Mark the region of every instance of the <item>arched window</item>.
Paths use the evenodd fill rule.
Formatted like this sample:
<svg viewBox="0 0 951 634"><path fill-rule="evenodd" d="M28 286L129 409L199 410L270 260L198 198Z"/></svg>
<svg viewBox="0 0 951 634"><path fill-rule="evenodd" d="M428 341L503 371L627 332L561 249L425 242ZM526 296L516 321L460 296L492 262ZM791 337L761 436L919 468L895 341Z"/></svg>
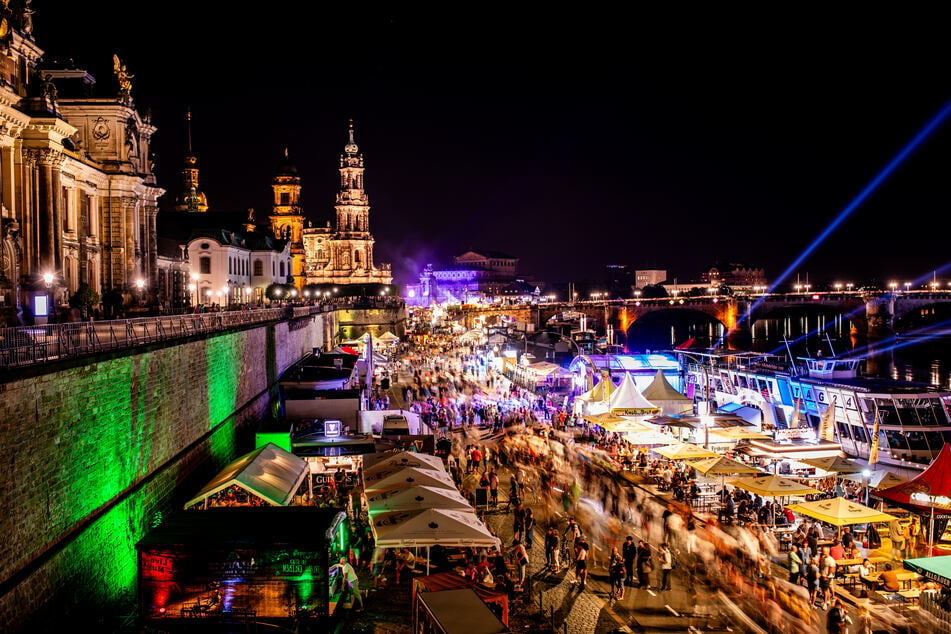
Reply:
<svg viewBox="0 0 951 634"><path fill-rule="evenodd" d="M280 205L285 206L290 205L290 192L280 192Z"/></svg>
<svg viewBox="0 0 951 634"><path fill-rule="evenodd" d="M282 262L281 260L279 270L280 268L280 276L283 277L285 276L285 266L283 260Z"/></svg>
<svg viewBox="0 0 951 634"><path fill-rule="evenodd" d="M254 276L263 276L263 261L257 258L254 262Z"/></svg>
<svg viewBox="0 0 951 634"><path fill-rule="evenodd" d="M199 272L202 274L211 274L211 258L207 256L201 256L199 259Z"/></svg>

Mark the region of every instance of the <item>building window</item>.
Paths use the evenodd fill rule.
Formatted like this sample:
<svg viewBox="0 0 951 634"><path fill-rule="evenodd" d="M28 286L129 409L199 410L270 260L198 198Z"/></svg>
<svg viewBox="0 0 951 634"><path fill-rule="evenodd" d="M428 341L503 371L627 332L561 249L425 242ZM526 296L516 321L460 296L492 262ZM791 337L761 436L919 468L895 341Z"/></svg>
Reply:
<svg viewBox="0 0 951 634"><path fill-rule="evenodd" d="M233 273L233 261L230 255L228 258L228 273L229 275Z"/></svg>
<svg viewBox="0 0 951 634"><path fill-rule="evenodd" d="M203 256L199 258L199 270L201 274L211 274L211 258L207 256Z"/></svg>
<svg viewBox="0 0 951 634"><path fill-rule="evenodd" d="M263 276L263 261L259 259L254 261L254 276Z"/></svg>
<svg viewBox="0 0 951 634"><path fill-rule="evenodd" d="M280 205L285 206L290 205L290 196L289 192L280 192Z"/></svg>

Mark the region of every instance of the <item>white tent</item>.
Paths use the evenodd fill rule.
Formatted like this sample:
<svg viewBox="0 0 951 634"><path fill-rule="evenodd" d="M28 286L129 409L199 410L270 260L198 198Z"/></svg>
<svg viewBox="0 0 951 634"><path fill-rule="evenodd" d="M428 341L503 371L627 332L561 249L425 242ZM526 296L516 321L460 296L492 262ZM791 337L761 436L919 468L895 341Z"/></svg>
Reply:
<svg viewBox="0 0 951 634"><path fill-rule="evenodd" d="M231 462L193 497L185 505L186 509L206 501L209 497L234 485L263 500L274 506L287 506L309 472L308 463L303 459L294 455L271 442Z"/></svg>
<svg viewBox="0 0 951 634"><path fill-rule="evenodd" d="M381 335L378 339L380 342L387 343L393 343L399 341L399 337L391 332L387 331Z"/></svg>
<svg viewBox="0 0 951 634"><path fill-rule="evenodd" d="M630 373L625 373L621 383L611 396L608 409L613 413L620 415L636 416L641 415L659 414L661 410L642 395L634 383Z"/></svg>
<svg viewBox="0 0 951 634"><path fill-rule="evenodd" d="M413 467L423 469L433 469L446 471L441 457L428 454L405 451L370 454L363 456L364 474L376 473L384 468L403 467Z"/></svg>
<svg viewBox="0 0 951 634"><path fill-rule="evenodd" d="M643 397L655 405L661 408L661 414L668 415L693 412L693 401L679 392L666 380L663 371L659 369L652 382L642 393Z"/></svg>
<svg viewBox="0 0 951 634"><path fill-rule="evenodd" d="M441 509L425 509L413 511L398 511L376 515L371 518L371 526L376 546L380 548L431 546L438 545L453 547L488 547L497 548L501 545L499 539L493 536L473 512Z"/></svg>
<svg viewBox="0 0 951 634"><path fill-rule="evenodd" d="M605 374L601 379L592 389L585 393L576 397L574 401L575 413L584 415L585 414L593 415L607 412L610 397L616 389L610 378Z"/></svg>
<svg viewBox="0 0 951 634"><path fill-rule="evenodd" d="M452 509L472 512L472 508L468 502L458 491L442 488L426 486L414 486L406 488L379 491L365 497L371 515L383 512L426 509L430 508L439 509Z"/></svg>
<svg viewBox="0 0 951 634"><path fill-rule="evenodd" d="M386 469L370 475L364 474L364 490L367 494L377 491L395 488L404 488L412 486L432 486L442 488L456 489L455 485L447 472L436 470L427 470L412 468L395 467L391 469Z"/></svg>

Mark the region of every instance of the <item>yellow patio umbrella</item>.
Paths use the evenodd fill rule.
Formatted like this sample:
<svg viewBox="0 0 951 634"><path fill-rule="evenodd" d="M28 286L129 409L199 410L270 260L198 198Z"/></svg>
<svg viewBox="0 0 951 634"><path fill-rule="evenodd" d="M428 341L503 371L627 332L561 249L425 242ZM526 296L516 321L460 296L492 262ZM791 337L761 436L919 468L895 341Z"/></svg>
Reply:
<svg viewBox="0 0 951 634"><path fill-rule="evenodd" d="M873 522L887 522L898 519L897 517L845 499L840 497L822 500L800 504L793 504L785 507L790 510L838 527L849 525Z"/></svg>
<svg viewBox="0 0 951 634"><path fill-rule="evenodd" d="M659 432L651 429L642 431L626 432L626 440L635 445L646 446L669 445L677 444L681 442L672 436L665 434Z"/></svg>
<svg viewBox="0 0 951 634"><path fill-rule="evenodd" d="M728 483L732 486L758 494L765 497L796 496L821 493L820 491L801 484L797 481L775 475L767 475L762 477L733 480Z"/></svg>
<svg viewBox="0 0 951 634"><path fill-rule="evenodd" d="M862 473L857 473L845 475L844 478L865 485L874 489L887 489L898 485L908 481L907 479L887 470L877 470L872 472L867 476Z"/></svg>
<svg viewBox="0 0 951 634"><path fill-rule="evenodd" d="M767 439L771 437L764 433L739 427L729 427L731 428L710 429L709 434L712 436L716 436L730 440L763 439Z"/></svg>
<svg viewBox="0 0 951 634"><path fill-rule="evenodd" d="M634 421L627 417L614 414L610 412L605 412L598 414L588 414L583 416L584 419L594 424L601 426L605 430L618 433L628 433L642 431L651 431L653 428L645 424Z"/></svg>
<svg viewBox="0 0 951 634"><path fill-rule="evenodd" d="M659 454L670 459L697 459L718 457L718 454L691 443L682 443L674 445L668 446L653 450Z"/></svg>
<svg viewBox="0 0 951 634"><path fill-rule="evenodd" d="M722 456L704 459L690 464L697 471L706 475L748 474L760 473L759 469L735 460Z"/></svg>
<svg viewBox="0 0 951 634"><path fill-rule="evenodd" d="M826 457L798 460L804 464L821 469L825 471L842 474L859 473L863 471L864 467L841 456Z"/></svg>

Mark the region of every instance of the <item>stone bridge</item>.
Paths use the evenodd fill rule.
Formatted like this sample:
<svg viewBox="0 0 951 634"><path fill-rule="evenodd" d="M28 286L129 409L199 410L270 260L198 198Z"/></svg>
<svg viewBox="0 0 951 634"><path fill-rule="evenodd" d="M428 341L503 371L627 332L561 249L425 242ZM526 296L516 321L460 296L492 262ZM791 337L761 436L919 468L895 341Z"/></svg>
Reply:
<svg viewBox="0 0 951 634"><path fill-rule="evenodd" d="M669 311L691 311L705 314L722 325L727 333L727 341L731 348L744 348L749 346L752 325L759 320L801 309L819 309L848 318L852 323L859 338L872 341L879 340L893 334L896 321L904 317L942 304L951 305L951 292L906 291L902 292L829 292L697 297L671 297L659 299L601 300L550 303L533 305L467 305L455 311L452 316L464 319L466 327L472 328L480 317L490 324L502 315L542 330L550 319L566 311L586 314L591 325L598 324L602 330L607 324L624 337L635 321L648 314Z"/></svg>

